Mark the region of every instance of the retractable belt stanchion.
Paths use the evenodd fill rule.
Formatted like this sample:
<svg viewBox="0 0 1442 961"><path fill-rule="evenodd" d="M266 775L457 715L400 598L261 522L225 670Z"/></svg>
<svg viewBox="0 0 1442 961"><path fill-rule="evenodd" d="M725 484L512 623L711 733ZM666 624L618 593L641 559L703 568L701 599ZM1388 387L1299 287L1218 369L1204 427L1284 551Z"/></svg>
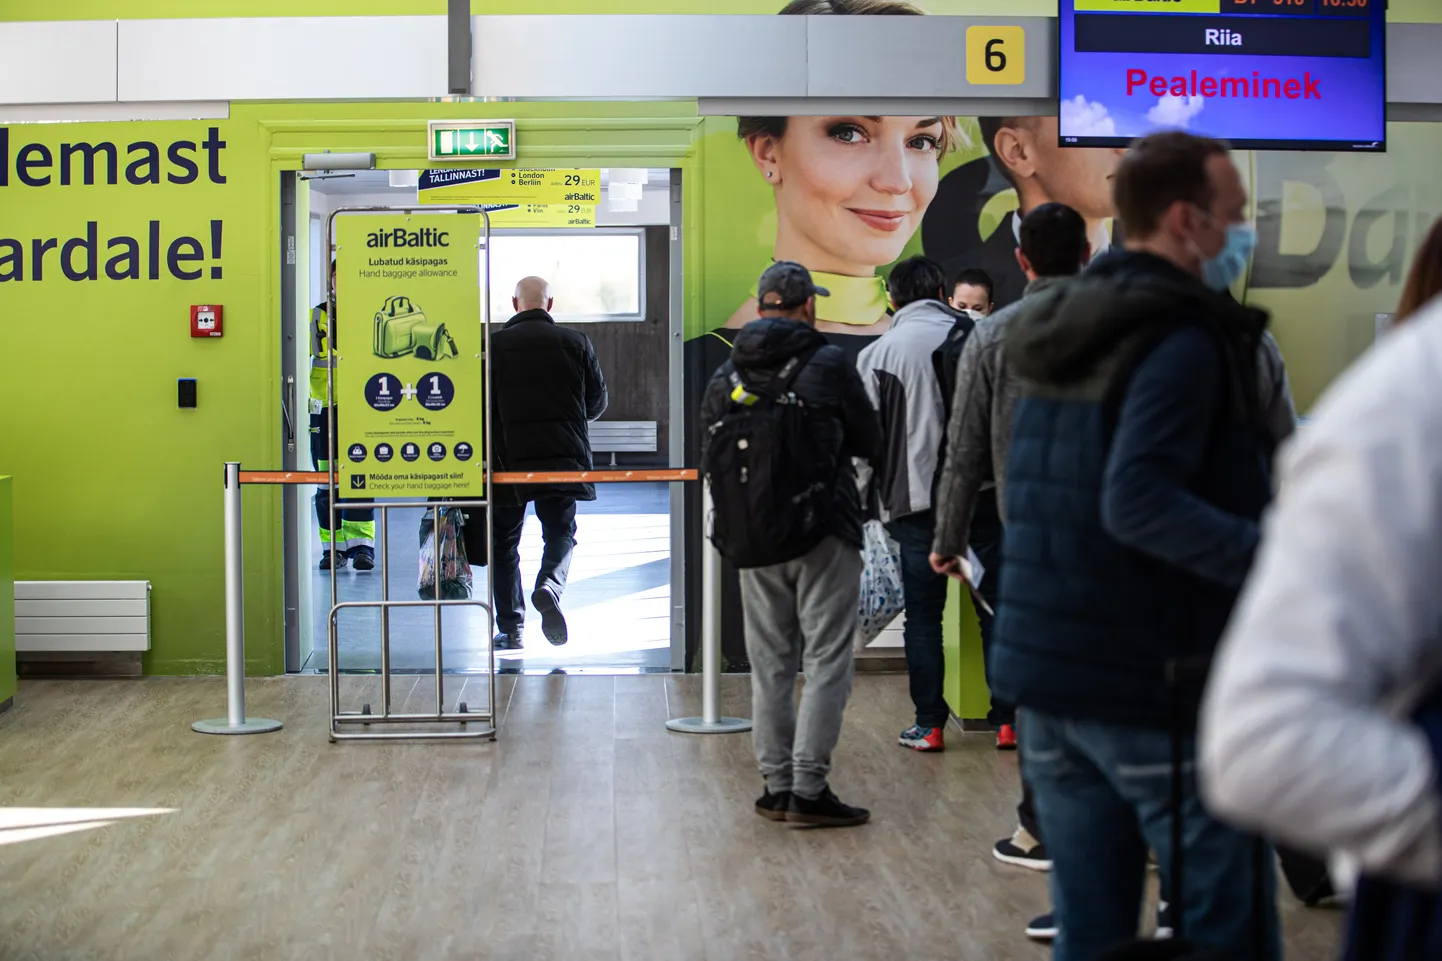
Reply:
<svg viewBox="0 0 1442 961"><path fill-rule="evenodd" d="M675 732L701 734L738 733L752 730L750 719L720 716L720 604L721 572L719 556L708 538L702 537L702 716L673 719L667 722L667 728ZM710 486L703 481L703 525L711 513Z"/></svg>
<svg viewBox="0 0 1442 961"><path fill-rule="evenodd" d="M227 717L197 721L192 724L193 731L210 734L248 734L263 733L281 729L282 723L277 720L247 717L245 703L245 679L242 500L239 463L225 463L224 520L227 680Z"/></svg>
<svg viewBox="0 0 1442 961"><path fill-rule="evenodd" d="M495 738L493 710L471 711L462 701L454 712L402 714L392 713L389 694L388 608L436 607L473 606L492 611L488 602L480 599L392 601L384 588L381 602L344 602L333 605L330 616L331 739ZM332 479L326 472L242 471L238 463L225 464L225 524L228 717L195 722L192 726L199 733L230 734L260 733L281 729L281 721L245 717L241 491L244 485L317 485ZM336 619L341 609L379 607L383 613L381 713L339 711L338 633ZM720 564L708 540L703 546L703 717L678 719L667 723L670 729L691 733L729 733L750 730L750 720L719 716L719 608ZM556 472L498 472L491 475L492 482L517 485L571 483L683 483L698 480L695 469L633 469ZM474 729L453 731L343 733L337 729L340 724L410 724L456 722ZM382 513L382 562L383 584L388 573L388 510L399 505L373 504ZM442 670L438 671L437 694L443 694ZM494 650L489 673L494 685ZM709 515L709 490L703 495Z"/></svg>

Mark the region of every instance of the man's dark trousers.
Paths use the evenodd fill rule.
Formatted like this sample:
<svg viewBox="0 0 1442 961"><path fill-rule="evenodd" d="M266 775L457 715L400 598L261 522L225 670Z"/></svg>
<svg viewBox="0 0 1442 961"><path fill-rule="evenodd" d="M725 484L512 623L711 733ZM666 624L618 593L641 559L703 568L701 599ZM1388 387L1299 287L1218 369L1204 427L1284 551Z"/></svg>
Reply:
<svg viewBox="0 0 1442 961"><path fill-rule="evenodd" d="M945 727L950 714L944 695L945 661L943 642L943 616L947 593L947 577L936 573L931 567L929 559L934 530L933 514L930 510L892 520L887 526L890 535L900 545L901 569L905 607L904 644L910 683L910 690L916 711L916 726L923 728Z"/></svg>
<svg viewBox="0 0 1442 961"><path fill-rule="evenodd" d="M519 548L527 507L525 503L517 505L498 504L491 507L495 553L491 568L497 627L500 633L510 635L519 632L524 624L526 607L521 584ZM564 590L575 542L576 501L572 498L542 498L534 502L535 513L541 524L544 547L535 589L548 588L559 601Z"/></svg>

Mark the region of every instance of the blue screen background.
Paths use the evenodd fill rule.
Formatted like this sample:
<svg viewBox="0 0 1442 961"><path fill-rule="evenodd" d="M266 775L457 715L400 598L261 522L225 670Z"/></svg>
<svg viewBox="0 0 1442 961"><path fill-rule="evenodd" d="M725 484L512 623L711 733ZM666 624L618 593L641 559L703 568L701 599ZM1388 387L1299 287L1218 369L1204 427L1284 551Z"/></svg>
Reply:
<svg viewBox="0 0 1442 961"><path fill-rule="evenodd" d="M1103 53L1074 51L1075 0L1060 0L1060 135L1084 139L1133 138L1160 130L1178 128L1231 141L1239 147L1259 147L1272 140L1296 147L1302 142L1314 142L1333 150L1385 142L1385 12L1376 0L1371 11L1371 57L1364 59L1212 54ZM1309 73L1322 99L1307 100L1156 96L1150 89L1137 86L1129 97L1127 78L1129 69L1143 70L1150 76L1186 77L1190 88L1192 70L1200 77L1252 77L1257 70L1265 77L1302 79ZM1207 14L1130 14L1130 16L1209 18Z"/></svg>

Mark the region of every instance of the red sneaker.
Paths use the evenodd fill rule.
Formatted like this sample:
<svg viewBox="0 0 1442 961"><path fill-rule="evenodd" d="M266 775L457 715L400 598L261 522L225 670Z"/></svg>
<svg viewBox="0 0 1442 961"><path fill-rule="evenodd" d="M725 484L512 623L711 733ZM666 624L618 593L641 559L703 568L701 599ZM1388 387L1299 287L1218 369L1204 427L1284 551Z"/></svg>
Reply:
<svg viewBox="0 0 1442 961"><path fill-rule="evenodd" d="M1005 724L1000 726L997 732L996 745L996 749L1000 751L1012 751L1017 750L1017 740L1015 730L1013 726L1009 724Z"/></svg>
<svg viewBox="0 0 1442 961"><path fill-rule="evenodd" d="M914 726L901 734L898 744L918 751L931 752L944 750L944 732L942 727L925 728Z"/></svg>

